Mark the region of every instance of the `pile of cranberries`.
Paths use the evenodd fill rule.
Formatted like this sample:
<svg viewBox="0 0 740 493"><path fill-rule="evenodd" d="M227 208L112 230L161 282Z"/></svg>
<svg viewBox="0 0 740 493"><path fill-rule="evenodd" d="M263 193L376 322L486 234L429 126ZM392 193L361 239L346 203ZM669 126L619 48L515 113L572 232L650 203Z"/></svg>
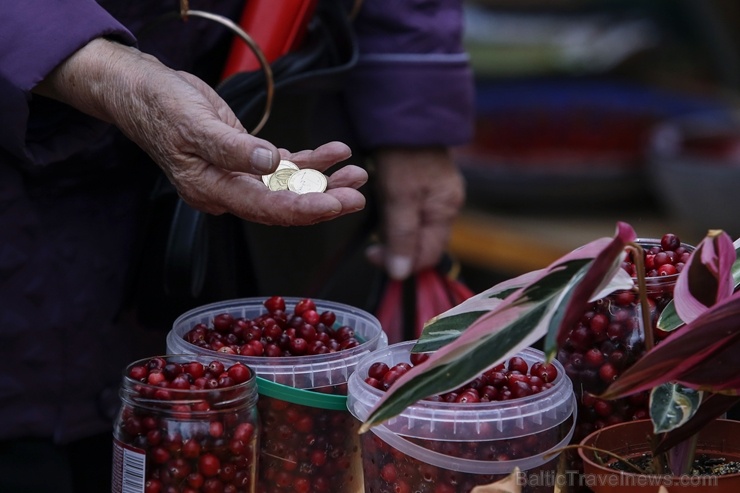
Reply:
<svg viewBox="0 0 740 493"><path fill-rule="evenodd" d="M252 319L241 317L235 317L228 313L222 313L214 316L210 326L202 323L197 324L184 334L184 340L201 348L216 351L227 354L254 357L277 357L315 355L335 352L355 347L360 345L352 327L346 326L335 327L336 314L330 310L319 312L313 300L307 298L299 301L291 311L286 310L286 302L282 296L273 296L262 302L267 312Z"/></svg>
<svg viewBox="0 0 740 493"><path fill-rule="evenodd" d="M418 460L394 448L369 431L361 436L365 490L369 493L397 492L402 493L422 492L437 493L468 492L478 485L491 483L503 477L499 475L466 473L438 467ZM517 399L537 394L551 387L558 376L558 369L552 364L537 361L530 366L524 358L517 356L486 371L473 380L455 390L427 398L427 400L473 406L479 403ZM524 433L517 438L472 442L414 438L404 437L427 449L453 457L485 461L506 461L534 456L555 446L567 432L572 422L540 432L528 434ZM390 367L382 362L375 362L368 367L368 373L363 380L371 386L384 391L390 389L402 374L428 358L428 354L411 353L409 363L401 362ZM523 491L530 493L551 491L551 487L525 485ZM528 474L554 470L553 464L545 464L539 468L530 470Z"/></svg>
<svg viewBox="0 0 740 493"><path fill-rule="evenodd" d="M482 402L501 401L529 396L551 387L558 374L557 369L554 365L542 362L534 362L531 367L524 358L516 356L503 363L495 366L459 388L445 393L429 397L426 399L441 402L471 403ZM385 362L374 362L368 369L368 374L365 380L367 384L378 389L387 390L405 373L428 358L428 353L410 353L410 363L403 362L395 364L391 369Z"/></svg>
<svg viewBox="0 0 740 493"><path fill-rule="evenodd" d="M167 357L155 357L129 365L122 389L123 403L114 431L116 443L143 456L145 493L251 493L255 491L257 471L258 420L254 397L253 374L248 367L240 363L230 364L227 368L221 361L213 361L207 364L197 361L179 362Z"/></svg>
<svg viewBox="0 0 740 493"><path fill-rule="evenodd" d="M590 304L584 312L580 320L570 331L566 342L558 352L558 359L573 382L574 388L579 399L578 422L573 441L579 441L594 430L623 421L648 418L648 392L638 393L623 399L606 401L595 397L600 394L644 353L645 347L639 305L639 297L636 291L620 291ZM672 300L677 274L681 272L691 252L675 234L664 234L659 241L642 244L646 281L646 295L651 310L650 317L657 342L669 335L655 328L658 319L667 304ZM637 275L637 266L631 252L621 267L633 277Z"/></svg>
<svg viewBox="0 0 740 493"><path fill-rule="evenodd" d="M362 474L358 473L359 457L359 442L357 436L359 423L349 412L311 407L261 395L258 404L263 427L260 461L259 493L348 493L358 491L362 482Z"/></svg>
<svg viewBox="0 0 740 493"><path fill-rule="evenodd" d="M359 464L358 422L348 411L325 409L291 402L267 395L260 395L257 406L262 424L258 491L266 493L353 492L358 490L362 479L353 463ZM312 356L343 351L361 345L352 326L336 324L336 314L330 310L318 310L314 301L308 298L300 299L291 310L287 308L285 298L273 295L262 302L266 312L253 318L237 317L225 312L215 315L209 324L198 323L183 335L185 340L201 348L225 353L229 357L275 358ZM347 395L347 386L346 382L307 390L330 394Z"/></svg>

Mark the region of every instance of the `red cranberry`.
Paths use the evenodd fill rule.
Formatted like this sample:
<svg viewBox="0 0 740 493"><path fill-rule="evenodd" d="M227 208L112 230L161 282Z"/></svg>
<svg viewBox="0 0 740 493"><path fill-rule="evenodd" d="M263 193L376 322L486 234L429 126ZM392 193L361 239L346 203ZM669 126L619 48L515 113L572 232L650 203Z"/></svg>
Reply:
<svg viewBox="0 0 740 493"><path fill-rule="evenodd" d="M278 311L286 311L286 306L284 298L277 296L272 296L263 302L263 304L267 310L271 313Z"/></svg>
<svg viewBox="0 0 740 493"><path fill-rule="evenodd" d="M427 360L430 356L430 354L428 353L410 353L410 360L411 364L415 366L420 364Z"/></svg>
<svg viewBox="0 0 740 493"><path fill-rule="evenodd" d="M129 377L134 380L140 381L144 381L147 377L149 371L147 367L143 366L133 366L129 371Z"/></svg>
<svg viewBox="0 0 740 493"><path fill-rule="evenodd" d="M584 361L586 365L592 368L596 368L600 367L603 363L605 359L600 349L598 348L590 348L584 355Z"/></svg>
<svg viewBox="0 0 740 493"><path fill-rule="evenodd" d="M296 315L302 315L306 311L310 310L315 311L316 309L315 303L310 299L302 299L295 305L294 311Z"/></svg>
<svg viewBox="0 0 740 493"><path fill-rule="evenodd" d="M389 369L388 365L382 362L373 362L368 369L368 376L377 380L381 380L388 371Z"/></svg>
<svg viewBox="0 0 740 493"><path fill-rule="evenodd" d="M665 250L675 251L677 249L681 246L681 242L678 236L669 233L662 236L660 243L661 247Z"/></svg>
<svg viewBox="0 0 740 493"><path fill-rule="evenodd" d="M328 327L332 327L334 324L336 320L336 315L334 312L330 311L325 311L321 313L320 317L320 321L324 326Z"/></svg>
<svg viewBox="0 0 740 493"><path fill-rule="evenodd" d="M518 372L522 374L527 374L528 370L528 365L524 359L520 357L516 356L509 359L508 366L508 370L513 372L514 371Z"/></svg>
<svg viewBox="0 0 740 493"><path fill-rule="evenodd" d="M535 362L531 370L531 373L539 377L546 383L553 382L557 376L557 369L554 364L549 363Z"/></svg>
<svg viewBox="0 0 740 493"><path fill-rule="evenodd" d="M198 461L198 465L199 471L203 476L208 477L212 477L218 475L221 465L220 461L216 455L209 453L201 455Z"/></svg>
<svg viewBox="0 0 740 493"><path fill-rule="evenodd" d="M599 370L599 376L602 381L610 383L617 379L618 374L614 366L610 363L605 363Z"/></svg>

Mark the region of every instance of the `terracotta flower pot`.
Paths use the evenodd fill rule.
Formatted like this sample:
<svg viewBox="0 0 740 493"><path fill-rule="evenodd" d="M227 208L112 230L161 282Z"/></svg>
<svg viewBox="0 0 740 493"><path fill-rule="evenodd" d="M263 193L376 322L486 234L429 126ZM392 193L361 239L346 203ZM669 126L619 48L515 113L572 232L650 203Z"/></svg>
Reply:
<svg viewBox="0 0 740 493"><path fill-rule="evenodd" d="M740 474L735 474L720 476L670 476L648 475L618 471L600 464L592 450L578 449L584 464L584 475L582 479L586 486L596 493L638 493L647 492L656 493L661 485L671 493L701 493L740 492ZM582 440L581 444L607 450L627 459L637 457L649 451L649 445L646 438L652 431L652 423L649 419L620 423L595 431ZM719 419L712 422L700 433L697 448L697 454L706 454L713 457L722 457L729 460L740 461L740 421Z"/></svg>

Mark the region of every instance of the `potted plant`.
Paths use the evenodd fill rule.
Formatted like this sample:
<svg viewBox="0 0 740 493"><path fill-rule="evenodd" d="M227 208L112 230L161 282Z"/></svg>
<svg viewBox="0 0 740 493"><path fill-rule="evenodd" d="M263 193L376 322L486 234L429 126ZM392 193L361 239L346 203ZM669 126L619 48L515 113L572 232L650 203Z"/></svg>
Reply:
<svg viewBox="0 0 740 493"><path fill-rule="evenodd" d="M613 238L602 238L582 246L543 269L525 274L492 287L427 322L413 352L430 352L430 357L404 374L377 404L361 428L361 433L396 415L419 399L457 387L537 341L543 339L545 353L552 359L589 301L599 299L614 291L634 288L634 281L621 267L626 249L639 249L633 227L619 222ZM740 282L740 261L736 260L739 243L735 244L723 231L710 231L693 252L679 275L674 294L674 303L663 312L660 329L673 332L670 336L648 351L609 387L603 398L613 398L651 389L651 419L655 429L650 429L651 420L646 420L655 473L684 475L699 431L713 423L734 404L740 401L740 357L740 292L734 292ZM638 284L644 285L644 269L638 269ZM650 311L642 294L643 317ZM647 322L644 327L649 338L652 323ZM621 486L611 491L629 491Z"/></svg>

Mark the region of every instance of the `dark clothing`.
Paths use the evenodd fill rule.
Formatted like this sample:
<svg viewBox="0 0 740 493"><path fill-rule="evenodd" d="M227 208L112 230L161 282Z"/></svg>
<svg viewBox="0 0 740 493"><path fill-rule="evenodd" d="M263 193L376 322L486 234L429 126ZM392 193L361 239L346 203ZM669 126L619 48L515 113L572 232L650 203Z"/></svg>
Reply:
<svg viewBox="0 0 740 493"><path fill-rule="evenodd" d="M0 275L0 440L31 437L48 439L61 444L110 430L121 368L143 349L132 342L132 329L121 315L148 194L158 174L156 167L115 129L62 104L32 95L31 91L54 67L95 37L105 36L150 52L174 68L188 70L213 83L231 35L205 20L191 18L186 26L176 21L137 36L148 22L177 7L173 0L64 0L26 0L6 3L0 19ZM461 2L449 0L413 1L367 0L356 23L362 56L342 95L354 138L361 150L386 145L454 145L466 142L472 134L472 77L461 43ZM243 0L190 0L191 7L237 18Z"/></svg>

